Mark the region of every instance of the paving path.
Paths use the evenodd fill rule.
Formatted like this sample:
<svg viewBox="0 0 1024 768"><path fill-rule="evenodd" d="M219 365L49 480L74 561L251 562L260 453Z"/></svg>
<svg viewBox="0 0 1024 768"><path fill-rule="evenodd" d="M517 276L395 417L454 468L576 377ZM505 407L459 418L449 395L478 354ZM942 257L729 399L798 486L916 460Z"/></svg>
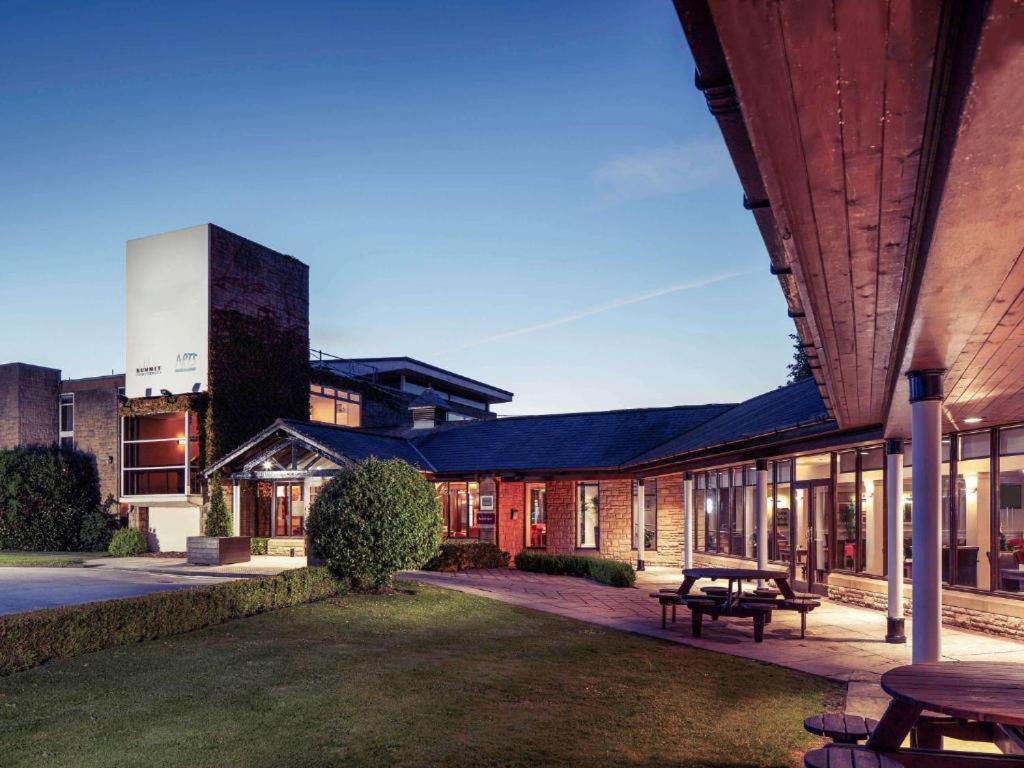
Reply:
<svg viewBox="0 0 1024 768"><path fill-rule="evenodd" d="M702 638L692 638L688 610L680 607L679 621L663 631L660 626L660 606L648 594L662 587L677 587L682 580L676 569L651 569L641 575L636 588L614 588L577 578L525 573L507 569L474 571L456 574L425 572L406 573L406 577L616 629L650 636L686 645L772 663L849 684L850 711L876 717L887 700L877 683L881 674L894 666L910 663L910 646L885 643L886 619L884 613L850 606L823 599L821 607L808 615L807 638L799 639L799 616L795 612L776 611L761 644L754 644L751 620L726 618L713 622L705 620ZM984 660L1024 661L1024 643L947 627L943 634L943 657L950 660Z"/></svg>

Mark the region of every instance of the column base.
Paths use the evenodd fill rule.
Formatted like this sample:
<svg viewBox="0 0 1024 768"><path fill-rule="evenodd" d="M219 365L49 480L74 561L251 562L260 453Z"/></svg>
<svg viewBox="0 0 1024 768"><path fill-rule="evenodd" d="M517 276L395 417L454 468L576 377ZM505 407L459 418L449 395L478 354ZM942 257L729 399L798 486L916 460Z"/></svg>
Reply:
<svg viewBox="0 0 1024 768"><path fill-rule="evenodd" d="M646 568L644 559L643 561L638 559L636 567L637 572L638 571L645 571Z"/></svg>
<svg viewBox="0 0 1024 768"><path fill-rule="evenodd" d="M899 644L906 644L906 639L904 628L905 621L902 617L898 619L889 617L887 620L887 633L885 639L886 643Z"/></svg>

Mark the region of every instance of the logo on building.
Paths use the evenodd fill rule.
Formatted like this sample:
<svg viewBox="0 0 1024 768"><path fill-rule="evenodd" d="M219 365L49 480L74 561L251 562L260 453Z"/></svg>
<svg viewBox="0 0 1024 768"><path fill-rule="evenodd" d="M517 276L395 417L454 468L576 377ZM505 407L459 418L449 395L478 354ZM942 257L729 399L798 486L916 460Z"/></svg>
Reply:
<svg viewBox="0 0 1024 768"><path fill-rule="evenodd" d="M149 376L161 374L162 370L161 365L149 365L141 367L137 367L135 371L135 376Z"/></svg>
<svg viewBox="0 0 1024 768"><path fill-rule="evenodd" d="M194 352L186 352L177 355L175 371L179 373L195 371L197 368L198 354Z"/></svg>

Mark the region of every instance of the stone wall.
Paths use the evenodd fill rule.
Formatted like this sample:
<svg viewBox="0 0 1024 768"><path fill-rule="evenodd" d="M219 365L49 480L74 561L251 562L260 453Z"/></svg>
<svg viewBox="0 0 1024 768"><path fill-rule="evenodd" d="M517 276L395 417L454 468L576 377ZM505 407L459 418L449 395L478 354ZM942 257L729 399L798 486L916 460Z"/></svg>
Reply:
<svg viewBox="0 0 1024 768"><path fill-rule="evenodd" d="M618 479L599 481L599 519L600 533L599 550L601 555L609 558L626 562L635 561L635 551L632 547L632 516L633 495L631 479Z"/></svg>
<svg viewBox="0 0 1024 768"><path fill-rule="evenodd" d="M116 498L119 494L119 452L118 437L119 433L118 388L124 386L124 375L109 376L65 381L61 383L61 394L74 393L74 440L76 449L94 457L100 482L101 499L105 500L110 496Z"/></svg>
<svg viewBox="0 0 1024 768"><path fill-rule="evenodd" d="M547 552L557 554L571 554L575 553L575 495L576 483L571 480L558 480L546 482L547 544Z"/></svg>
<svg viewBox="0 0 1024 768"><path fill-rule="evenodd" d="M0 364L0 448L33 445L51 445L57 442L58 432L58 399L60 370L22 363Z"/></svg>
<svg viewBox="0 0 1024 768"><path fill-rule="evenodd" d="M497 487L497 515L498 547L514 556L523 549L525 536L525 517L527 513L525 497L525 482L498 482Z"/></svg>

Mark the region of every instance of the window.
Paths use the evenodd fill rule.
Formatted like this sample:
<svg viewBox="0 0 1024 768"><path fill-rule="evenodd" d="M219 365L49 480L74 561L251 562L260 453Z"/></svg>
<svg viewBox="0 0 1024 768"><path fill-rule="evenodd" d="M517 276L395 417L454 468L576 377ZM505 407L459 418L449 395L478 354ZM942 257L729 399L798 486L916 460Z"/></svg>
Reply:
<svg viewBox="0 0 1024 768"><path fill-rule="evenodd" d="M579 483L578 488L578 495L576 547L583 549L598 549L600 529L599 522L599 483Z"/></svg>
<svg viewBox="0 0 1024 768"><path fill-rule="evenodd" d="M527 546L531 548L543 548L547 546L546 527L546 486L542 484L530 484L526 486L527 494L528 514L526 524Z"/></svg>
<svg viewBox="0 0 1024 768"><path fill-rule="evenodd" d="M645 532L644 541L644 550L657 550L657 509L658 505L657 494L657 480L652 478L644 480L644 528ZM637 526L636 515L636 502L637 484L633 485L633 501L631 517L631 548L637 548L636 535Z"/></svg>
<svg viewBox="0 0 1024 768"><path fill-rule="evenodd" d="M198 420L189 412L169 413L124 417L122 431L122 495L127 496L164 495L183 495L187 492L199 493L200 473L194 469L199 457L199 435Z"/></svg>
<svg viewBox="0 0 1024 768"><path fill-rule="evenodd" d="M305 508L303 502L303 488L301 483L277 483L274 488L275 516L274 536L300 536L304 535Z"/></svg>
<svg viewBox="0 0 1024 768"><path fill-rule="evenodd" d="M463 483L443 483L438 485L441 494L444 529L444 536L451 538L480 538L480 532L477 516L479 509L479 484L475 482Z"/></svg>
<svg viewBox="0 0 1024 768"><path fill-rule="evenodd" d="M74 393L61 394L59 400L59 442L61 450L74 450Z"/></svg>
<svg viewBox="0 0 1024 768"><path fill-rule="evenodd" d="M361 397L359 393L317 384L310 384L310 419L314 421L343 426L357 427L361 426Z"/></svg>

